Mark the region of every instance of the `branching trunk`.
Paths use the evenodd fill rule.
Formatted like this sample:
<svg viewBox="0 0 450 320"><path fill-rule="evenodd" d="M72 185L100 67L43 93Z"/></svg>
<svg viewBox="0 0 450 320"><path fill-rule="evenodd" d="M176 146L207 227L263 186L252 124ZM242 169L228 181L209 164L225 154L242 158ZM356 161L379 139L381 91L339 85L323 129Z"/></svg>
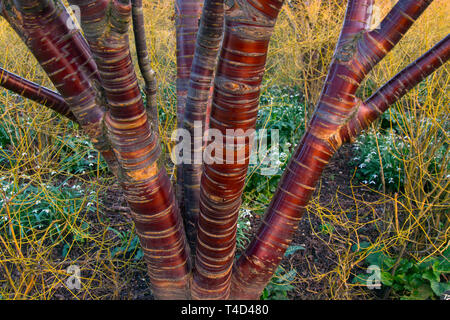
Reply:
<svg viewBox="0 0 450 320"><path fill-rule="evenodd" d="M78 122L104 158L123 188L148 265L151 287L156 299L257 299L275 271L291 241L323 170L335 152L343 143L352 141L391 105L450 58L450 35L446 37L421 57L400 72L363 103L354 94L373 67L390 52L432 0L400 0L375 30L368 30L373 0L349 0L341 33L315 112L283 175L259 230L243 255L235 262L237 220L247 171L258 110L260 91L271 34L283 1L270 0L206 0L199 28L198 21L202 8L202 0L177 0L175 5L177 14L177 128L184 127L195 139L189 142L191 150L190 162L177 168L177 198L162 161L158 130L155 75L150 63L145 35L142 0L72 0L68 2L80 8L83 33L67 26L71 18L59 0L0 0L0 13L26 44L54 85L58 94L0 68L0 85ZM131 57L128 34L132 20L135 35L138 63L145 82L146 106L143 101ZM203 131L209 121L210 129L222 134L222 141L202 141ZM195 253L189 248L186 234ZM211 117L206 115L210 103ZM214 88L211 102L211 84Z"/></svg>
<svg viewBox="0 0 450 320"><path fill-rule="evenodd" d="M358 111L361 103L354 95L364 78L370 71L396 44L425 9L431 1L399 1L382 22L380 28L372 31L367 30L373 0L349 0L346 15L333 60L314 114L304 135L289 163L269 206L260 229L248 248L235 265L233 276L232 298L241 299L256 299L271 278L290 243L300 220L324 168L343 141L340 132Z"/></svg>
<svg viewBox="0 0 450 320"><path fill-rule="evenodd" d="M222 147L215 148L215 160L212 164L204 163L200 189L200 211L198 227L197 250L192 288L192 296L197 299L228 299L230 292L231 274L236 245L236 228L242 193L250 157L252 137L246 135L250 130L254 130L258 111L260 87L264 73L269 41L282 2L274 1L257 1L252 4L243 1L235 1L232 7L227 10L225 17L225 32L214 84L214 90L210 120L210 129L219 130L223 136ZM226 129L241 130L231 133Z"/></svg>
<svg viewBox="0 0 450 320"><path fill-rule="evenodd" d="M75 29L69 29L67 23L71 18L63 6L51 1L18 0L14 2L18 9L10 12L6 7L2 10L2 14L10 23L36 58L54 85L66 102L82 127L105 159L113 172L117 174L117 166L115 157L107 142L102 125L104 111L97 98L96 89L98 78L97 68L93 60L87 44L79 31ZM8 8L14 8L10 2Z"/></svg>
<svg viewBox="0 0 450 320"><path fill-rule="evenodd" d="M182 299L188 296L188 283L190 272L190 264L189 251L184 234L183 222L176 203L171 184L163 164L158 161L161 152L158 138L151 126L139 89L129 49L128 30L131 18L131 7L130 3L112 2L107 0L89 1L71 1L81 8L81 24L98 67L102 86L109 109L105 117L105 123L110 141L120 165L119 180L124 190L149 269L152 289L155 296L161 299ZM97 20L102 17L101 23Z"/></svg>

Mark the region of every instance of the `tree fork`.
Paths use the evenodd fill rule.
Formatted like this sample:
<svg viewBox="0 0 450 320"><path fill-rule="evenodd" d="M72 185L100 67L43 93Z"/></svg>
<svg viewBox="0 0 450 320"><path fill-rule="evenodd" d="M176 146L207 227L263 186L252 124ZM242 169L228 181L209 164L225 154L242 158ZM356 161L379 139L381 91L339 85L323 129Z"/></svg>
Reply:
<svg viewBox="0 0 450 320"><path fill-rule="evenodd" d="M343 142L351 142L364 130L368 128L370 124L380 117L389 107L395 103L414 87L423 80L448 61L450 57L450 34L445 37L423 55L401 71L374 93L363 103L358 107L358 111L350 120L346 126L341 127L339 134Z"/></svg>
<svg viewBox="0 0 450 320"><path fill-rule="evenodd" d="M98 1L74 1L81 9L81 24L98 67L102 85L109 109L105 118L108 136L120 165L119 179L128 202L148 267L151 287L155 297L159 299L186 299L189 295L188 288L191 268L189 250L185 237L183 222L175 200L170 181L163 164L159 161L161 152L157 134L152 129L141 95L133 65L129 48L128 30L131 20L131 3L127 1L96 0Z"/></svg>
<svg viewBox="0 0 450 320"><path fill-rule="evenodd" d="M236 299L257 299L262 291L273 275L292 239L294 233L324 168L335 152L342 145L343 140L339 134L341 128L347 125L358 111L359 104L354 94L364 78L376 64L391 50L431 1L418 1L400 0L383 21L378 31L368 31L368 24L371 14L372 0L350 0L341 32L323 89L314 114L304 135L289 163L282 177L276 192L267 210L261 226L256 235L245 252L234 265L231 298ZM383 34L385 38L378 36Z"/></svg>
<svg viewBox="0 0 450 320"><path fill-rule="evenodd" d="M205 163L201 177L200 194L200 211L198 225L197 247L192 285L192 298L197 299L227 299L230 293L231 275L236 245L236 228L242 193L248 168L252 139L246 136L247 130L254 130L258 111L260 87L264 73L269 42L282 2L273 0L248 1L238 0L230 5L225 14L225 32L214 82L214 89L210 121L210 129L218 129L223 135L223 147L216 149L215 161L211 164ZM233 156L233 163L226 163L227 155L230 151ZM226 129L241 130L241 134L234 132L230 134Z"/></svg>
<svg viewBox="0 0 450 320"><path fill-rule="evenodd" d="M113 173L117 174L117 163L114 155L105 136L102 123L104 112L97 99L96 88L98 84L98 72L87 45L79 30L68 28L68 21L73 21L63 5L59 2L46 0L39 1L27 0L14 0L16 10L9 12L4 6L2 14L22 39L33 54L67 104L83 129L104 158Z"/></svg>

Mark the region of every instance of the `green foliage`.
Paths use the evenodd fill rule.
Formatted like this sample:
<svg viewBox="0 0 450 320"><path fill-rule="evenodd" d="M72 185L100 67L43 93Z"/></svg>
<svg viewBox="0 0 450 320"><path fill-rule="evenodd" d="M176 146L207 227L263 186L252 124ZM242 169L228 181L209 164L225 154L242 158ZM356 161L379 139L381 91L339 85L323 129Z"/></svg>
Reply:
<svg viewBox="0 0 450 320"><path fill-rule="evenodd" d="M271 280L268 284L264 289L260 298L262 300L288 300L288 292L296 288L291 284L296 279L297 274L295 269L286 270L279 265L274 275ZM293 245L287 249L285 253L285 258L295 253L296 251L306 249L302 246L298 245Z"/></svg>
<svg viewBox="0 0 450 320"><path fill-rule="evenodd" d="M324 223L320 225L320 233L327 235L331 235L334 231L334 226L332 224L328 223Z"/></svg>
<svg viewBox="0 0 450 320"><path fill-rule="evenodd" d="M239 213L238 221L237 224L236 245L238 249L244 250L245 248L246 243L249 241L248 232L251 226L250 220L249 220L252 215L251 211L247 209L241 209Z"/></svg>
<svg viewBox="0 0 450 320"><path fill-rule="evenodd" d="M441 256L435 257L431 257L419 263L406 258L397 258L388 256L381 248L371 248L368 243L362 243L360 250L363 254L367 255L364 261L367 266L377 266L380 271L380 280L382 285L392 288L394 294L402 299L414 300L435 299L440 297L445 291L450 290L450 284L447 277L450 273L450 247L445 250ZM354 283L367 284L367 281L371 274L363 273L355 276L352 281ZM357 248L353 248L355 252Z"/></svg>
<svg viewBox="0 0 450 320"><path fill-rule="evenodd" d="M403 142L397 135L391 133L383 134L379 132L368 132L362 134L355 143L353 147L354 155L349 165L357 168L355 175L357 181L379 189L380 191L383 185L381 175L381 168L376 139L378 139L378 144L381 156L381 160L383 167L384 178L387 191L397 191L403 188L405 180L404 173L403 158L407 156L408 152L408 145Z"/></svg>
<svg viewBox="0 0 450 320"><path fill-rule="evenodd" d="M97 171L104 173L108 171L106 163L104 160L95 149L90 141L86 137L78 136L70 136L62 140L60 140L56 143L61 150L60 155L60 170L73 174L96 174Z"/></svg>
<svg viewBox="0 0 450 320"><path fill-rule="evenodd" d="M258 145L258 154L252 155L258 159L255 163L249 166L246 185L244 191L247 197L247 201L265 204L269 203L277 187L282 174L292 153L304 132L304 108L301 101L302 97L300 90L295 88L274 86L267 89L262 95L260 99L260 107L256 129L260 134L262 129L267 129L267 154L262 153L259 147L259 141L255 141ZM270 149L272 146L272 129L278 130L279 140L279 154L271 153ZM274 160L270 159L270 164L261 163L261 159L266 159L275 154L279 159ZM268 172L266 169L269 164L275 170ZM256 209L256 213L262 213L262 210Z"/></svg>
<svg viewBox="0 0 450 320"><path fill-rule="evenodd" d="M418 119L413 119L411 114L399 112L394 106L389 111L382 114L379 119L376 133L372 130L367 131L359 136L353 146L354 157L350 163L350 165L357 168L355 177L357 181L382 190L382 185L380 161L377 149L376 137L378 140L378 145L380 150L385 182L387 191L392 192L403 190L405 182L405 164L412 156L410 143L418 143L414 140L407 136L409 131L431 132L436 123L436 120L426 117ZM434 176L442 174L443 170L442 165L447 166L446 171L450 170L450 165L446 159L449 149L448 143L443 142L435 144L439 146L436 150L430 148L431 154L424 157L429 160L426 165L425 171L430 175L427 179L431 179ZM441 136L435 136L431 135L426 137L427 141L427 145L434 145L437 140L446 140ZM443 131L449 133L448 128L446 128L447 121L446 118L437 120L437 123L442 123ZM424 139L418 137L416 140Z"/></svg>
<svg viewBox="0 0 450 320"><path fill-rule="evenodd" d="M126 259L132 259L139 262L143 257L143 252L139 240L138 236L133 232L129 231L119 231L109 226L108 229L114 232L120 239L120 245L113 248L111 255L113 257L117 257L121 256Z"/></svg>
<svg viewBox="0 0 450 320"><path fill-rule="evenodd" d="M295 278L297 274L295 268L287 272L281 267L278 267L276 271L274 276L268 284L264 289L260 298L262 300L287 300L288 298L287 293L292 290L296 288L290 284Z"/></svg>
<svg viewBox="0 0 450 320"><path fill-rule="evenodd" d="M23 182L17 183L4 180L0 180L0 186L2 189L2 197L0 200L0 229L8 230L8 235L11 236L12 232L23 237L32 235L38 238L44 234L53 241L64 239L68 241L66 236L70 236L73 241L82 242L89 236L89 225L79 214L82 209L86 211L93 210L93 197L94 191L86 195L80 184L71 186L66 181L60 185L27 183Z"/></svg>

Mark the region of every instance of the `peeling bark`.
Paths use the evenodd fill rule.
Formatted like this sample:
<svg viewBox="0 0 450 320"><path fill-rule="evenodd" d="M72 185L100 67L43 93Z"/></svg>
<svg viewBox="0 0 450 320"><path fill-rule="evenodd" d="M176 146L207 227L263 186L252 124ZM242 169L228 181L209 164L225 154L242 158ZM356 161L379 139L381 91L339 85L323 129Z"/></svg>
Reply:
<svg viewBox="0 0 450 320"><path fill-rule="evenodd" d="M152 291L157 299L257 299L274 273L291 241L323 170L335 152L343 143L350 142L391 105L450 58L450 36L446 37L426 53L395 76L363 103L354 94L368 73L394 47L431 2L424 0L400 0L381 23L380 29L368 30L373 0L350 0L333 59L314 114L285 171L256 236L240 259L233 264L236 246L236 228L241 198L248 167L252 140L248 134L256 126L261 82L264 72L270 37L283 2L275 0L231 0L223 4L222 0L206 0L198 35L198 20L202 6L201 0L177 0L177 65L178 127L184 126L192 134L199 128L193 123L198 120L205 127L218 130L224 135L223 148L216 150L215 157L221 163L193 164L178 168L177 200L182 201L184 192L186 228L170 181L163 165L157 131L155 76L150 64L146 43L141 0L71 0L81 11L81 23L84 33L68 27L69 15L59 0L0 0L0 13L23 40L57 89L58 94L0 68L0 85L77 121L85 131L117 177L125 193L148 266ZM132 19L139 65L145 82L148 106L144 105L131 57L128 34ZM186 229L193 246L196 237L195 270L191 271L191 255L186 235ZM193 140L191 148L200 152L204 146L201 140ZM240 129L240 133L232 135L226 129ZM210 99L212 78L215 91ZM206 116L210 104L211 116Z"/></svg>
<svg viewBox="0 0 450 320"><path fill-rule="evenodd" d="M170 181L163 164L159 162L161 152L157 134L152 129L140 92L129 49L128 31L131 20L131 4L126 2L103 0L93 1L74 1L81 8L81 23L98 68L102 85L109 108L105 118L105 122L112 147L120 165L119 180L125 193L149 269L151 289L157 299L184 299L188 297L188 282L190 275L190 264L189 249L185 238L183 222L177 206Z"/></svg>
<svg viewBox="0 0 450 320"><path fill-rule="evenodd" d="M224 137L222 150L216 150L216 158L223 163L204 164L200 188L200 208L195 266L192 284L192 296L196 299L228 299L230 292L231 274L236 245L236 229L238 216L245 179L247 173L252 142L250 138L245 136L245 132L255 128L257 117L261 82L264 74L269 41L282 1L239 1L234 2L225 13L225 32L214 83L214 89L210 121L210 129L220 130ZM227 139L227 129L242 129L242 134ZM231 164L227 164L227 152L233 154L234 160Z"/></svg>
<svg viewBox="0 0 450 320"><path fill-rule="evenodd" d="M354 95L362 81L370 71L396 44L425 9L431 1L420 1L400 0L382 22L379 30L367 31L373 0L350 0L341 32L323 89L314 114L302 139L289 162L265 215L262 225L247 249L234 266L231 298L236 299L257 299L262 291L273 275L292 239L295 231L323 170L337 149L342 145L343 141L339 132L356 115L361 104Z"/></svg>
<svg viewBox="0 0 450 320"><path fill-rule="evenodd" d="M176 48L176 54L177 74L176 85L177 107L177 128L183 128L183 123L190 75L195 49L195 45L199 24L199 20L202 12L203 0L175 0ZM183 175L182 163L176 168L176 193L181 211L184 212Z"/></svg>
<svg viewBox="0 0 450 320"><path fill-rule="evenodd" d="M222 40L224 19L224 7L223 0L206 0L204 6L197 38L194 58L191 70L183 126L190 134L191 138L191 153L190 164L182 164L184 205L183 209L187 235L191 246L191 250L195 251L196 233L199 211L200 177L201 177L203 148L204 144L203 140L203 136L206 126L207 109L210 102L211 92L217 60L218 54Z"/></svg>
<svg viewBox="0 0 450 320"><path fill-rule="evenodd" d="M19 76L0 68L0 86L1 86L15 93L40 104L49 108L61 115L66 117L72 121L77 122L75 117L70 110L70 108L61 96L57 93L28 80L24 79Z"/></svg>

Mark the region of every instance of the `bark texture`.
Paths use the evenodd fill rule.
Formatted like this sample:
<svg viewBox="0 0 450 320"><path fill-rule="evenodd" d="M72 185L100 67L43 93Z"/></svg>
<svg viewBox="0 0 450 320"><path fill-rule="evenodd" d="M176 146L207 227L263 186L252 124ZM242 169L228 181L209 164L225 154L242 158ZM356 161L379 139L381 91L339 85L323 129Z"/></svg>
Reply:
<svg viewBox="0 0 450 320"><path fill-rule="evenodd" d="M231 274L236 245L236 228L242 193L249 162L252 138L247 136L248 130L254 130L257 118L261 82L264 74L269 41L277 16L282 5L281 1L244 1L238 0L229 5L225 15L225 33L215 78L210 123L210 129L219 130L223 136L222 146L215 149L215 161L211 164L205 163L201 177L200 198L200 208L195 266L191 290L194 299L226 299L230 296ZM230 133L227 129L241 130Z"/></svg>
<svg viewBox="0 0 450 320"><path fill-rule="evenodd" d="M430 1L399 1L382 22L379 29L368 30L373 0L349 0L345 18L332 63L314 114L302 139L296 149L282 177L277 190L268 208L262 224L255 237L245 252L235 264L233 275L232 298L239 299L257 299L262 291L273 275L292 239L294 233L324 168L335 152L344 143L339 132L358 111L361 103L355 96L355 92L364 78L376 64L391 50L430 3Z"/></svg>
<svg viewBox="0 0 450 320"><path fill-rule="evenodd" d="M190 146L191 155L189 163L182 163L184 207L183 206L186 231L192 250L195 250L196 233L199 211L200 178L203 160L203 147L204 145L203 136L206 125L207 110L210 103L211 92L218 55L222 40L224 19L224 5L223 0L206 0L204 5L197 37L196 45L193 63L191 69L183 126L189 133L191 137Z"/></svg>
<svg viewBox="0 0 450 320"><path fill-rule="evenodd" d="M178 127L185 127L192 136L202 137L203 128L208 127L222 133L222 140L205 143L200 139L191 140L192 161L177 170L179 200L187 199L183 207L186 227L170 181L163 164L157 130L156 84L147 49L141 0L69 0L80 8L82 31L69 27L71 18L59 0L0 0L0 12L29 48L58 91L54 92L0 68L0 85L77 121L103 156L124 190L148 266L152 291L157 299L257 299L273 275L291 241L323 170L337 149L345 142L349 142L413 87L450 59L450 35L446 37L421 57L400 72L363 103L355 95L362 81L379 61L392 49L431 2L431 0L400 0L376 29L368 30L373 0L349 0L343 26L315 112L285 171L260 228L244 254L234 263L237 221L257 117L260 91L271 34L283 1L272 0L206 0L198 33L198 19L202 10L202 0L176 0ZM132 21L140 70L144 78L147 106L143 101L131 57L128 34ZM193 270L186 232L196 253ZM201 164L203 148L215 161ZM213 145L215 153L208 153ZM211 84L214 88L211 101Z"/></svg>
<svg viewBox="0 0 450 320"><path fill-rule="evenodd" d="M176 48L176 54L177 74L176 85L177 107L177 128L182 128L186 103L190 75L195 49L195 45L199 24L199 20L202 12L203 0L175 0ZM177 166L176 175L176 194L181 210L184 211L183 178L183 173L182 164Z"/></svg>
<svg viewBox="0 0 450 320"><path fill-rule="evenodd" d="M156 95L157 93L157 86L154 69L152 69L146 41L145 29L145 25L142 0L132 0L132 12L133 28L135 40L136 50L138 60L139 68L144 79L145 85L144 89L146 96L146 107L152 126L156 133L158 133L158 115Z"/></svg>
<svg viewBox="0 0 450 320"><path fill-rule="evenodd" d="M128 31L131 20L131 4L127 2L101 0L97 1L71 1L81 8L81 23L99 70L100 77L109 109L105 117L105 123L110 141L120 166L119 179L127 199L148 266L152 291L157 299L184 299L188 297L188 287L190 272L190 261L189 252L184 233L183 222L177 206L171 184L163 164L158 162L161 151L157 136L151 127L148 115L141 96L129 49Z"/></svg>
<svg viewBox="0 0 450 320"><path fill-rule="evenodd" d="M0 68L0 86L1 86L15 93L49 108L61 115L66 117L75 122L78 122L70 110L70 108L61 96L57 93L41 86L33 82L29 81L2 68Z"/></svg>

